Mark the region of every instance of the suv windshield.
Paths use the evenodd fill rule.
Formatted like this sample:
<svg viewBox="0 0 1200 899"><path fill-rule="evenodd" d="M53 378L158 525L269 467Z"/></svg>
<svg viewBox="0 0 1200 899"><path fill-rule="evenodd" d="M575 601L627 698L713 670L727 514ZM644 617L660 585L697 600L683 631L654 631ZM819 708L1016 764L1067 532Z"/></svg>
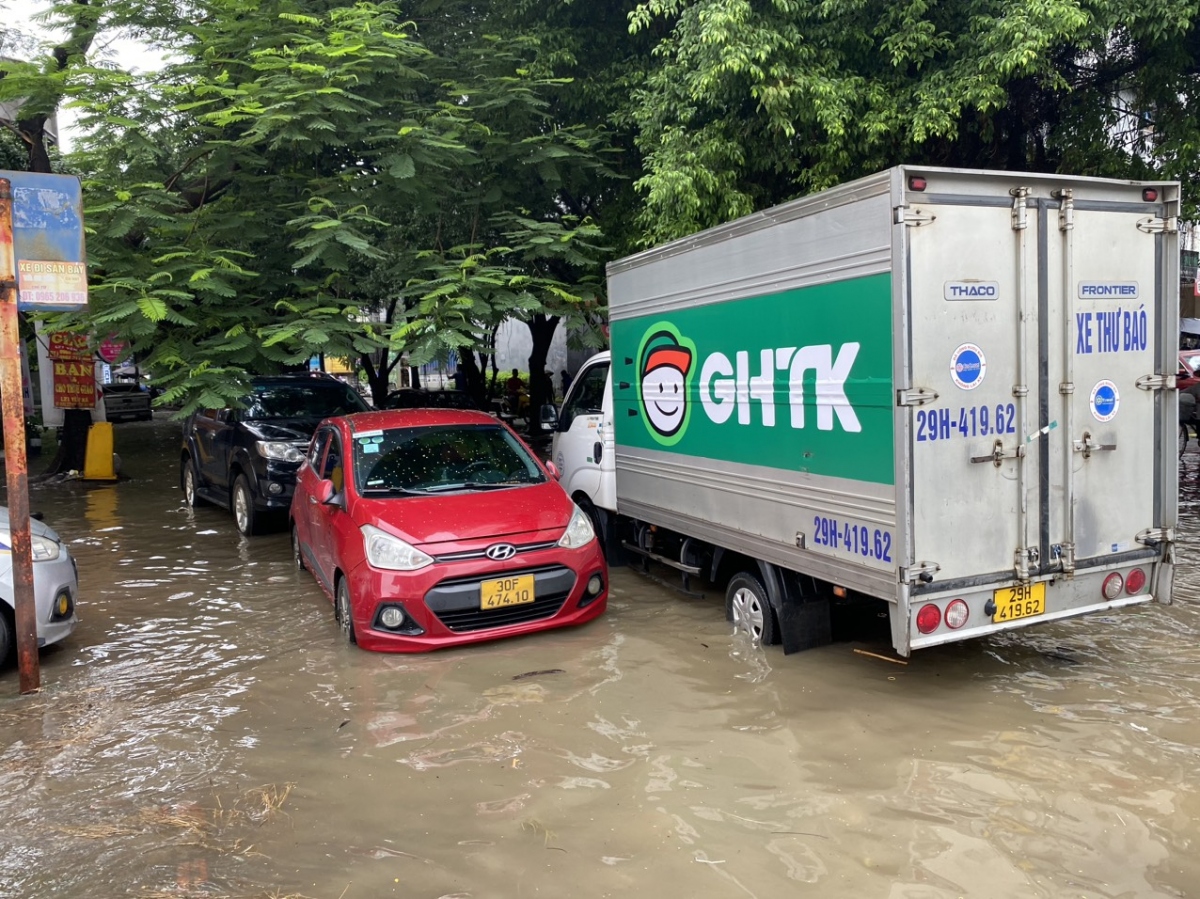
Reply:
<svg viewBox="0 0 1200 899"><path fill-rule="evenodd" d="M353 439L353 471L358 491L363 494L410 493L430 493L456 489L487 489L545 482L545 477L536 461L507 430L497 425L459 425L455 426L401 428L355 433Z"/></svg>
<svg viewBox="0 0 1200 899"><path fill-rule="evenodd" d="M240 416L246 420L299 419L317 419L366 411L370 408L353 389L342 383L315 379L292 383L271 383L254 386L246 409Z"/></svg>

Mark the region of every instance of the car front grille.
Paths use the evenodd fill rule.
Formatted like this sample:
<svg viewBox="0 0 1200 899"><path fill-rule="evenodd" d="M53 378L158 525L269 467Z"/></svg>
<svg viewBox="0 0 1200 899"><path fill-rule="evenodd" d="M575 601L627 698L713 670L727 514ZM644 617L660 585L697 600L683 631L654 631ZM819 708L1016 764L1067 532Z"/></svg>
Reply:
<svg viewBox="0 0 1200 899"><path fill-rule="evenodd" d="M551 617L560 610L573 589L576 578L574 571L562 566L547 566L539 568L496 572L487 577L476 577L443 581L426 594L425 601L427 606L447 628L457 633L462 633L502 627L529 622ZM484 610L480 608L481 582L492 577L508 577L533 573L535 580L535 600L531 603L497 609Z"/></svg>

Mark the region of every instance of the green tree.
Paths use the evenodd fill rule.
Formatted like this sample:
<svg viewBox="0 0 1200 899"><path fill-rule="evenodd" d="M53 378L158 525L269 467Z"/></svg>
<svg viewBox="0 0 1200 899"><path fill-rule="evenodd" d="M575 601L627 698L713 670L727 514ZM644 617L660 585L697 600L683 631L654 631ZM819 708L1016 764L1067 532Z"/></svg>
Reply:
<svg viewBox="0 0 1200 899"><path fill-rule="evenodd" d="M948 5L918 0L824 0L815 4L788 0L644 0L631 17L632 30L669 29L655 49L662 62L635 97L634 117L647 168L638 185L645 200L639 223L646 243L677 237L781 201L901 162L1126 176L1160 175L1189 181L1197 172L1197 4L1192 0L1168 0L1148 5L1122 0L973 0Z"/></svg>

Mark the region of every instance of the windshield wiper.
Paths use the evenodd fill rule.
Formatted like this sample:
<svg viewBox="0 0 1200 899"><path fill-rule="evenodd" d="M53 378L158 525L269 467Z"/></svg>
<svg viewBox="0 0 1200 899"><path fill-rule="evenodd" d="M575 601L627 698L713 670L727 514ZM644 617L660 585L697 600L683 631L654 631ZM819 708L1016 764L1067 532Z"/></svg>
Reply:
<svg viewBox="0 0 1200 899"><path fill-rule="evenodd" d="M489 482L467 481L448 484L437 485L426 488L428 492L446 492L465 489L476 490L507 489L529 483L524 481Z"/></svg>
<svg viewBox="0 0 1200 899"><path fill-rule="evenodd" d="M387 486L369 486L364 488L362 492L364 496L381 495L389 496L400 495L428 495L430 490L422 488L389 487Z"/></svg>

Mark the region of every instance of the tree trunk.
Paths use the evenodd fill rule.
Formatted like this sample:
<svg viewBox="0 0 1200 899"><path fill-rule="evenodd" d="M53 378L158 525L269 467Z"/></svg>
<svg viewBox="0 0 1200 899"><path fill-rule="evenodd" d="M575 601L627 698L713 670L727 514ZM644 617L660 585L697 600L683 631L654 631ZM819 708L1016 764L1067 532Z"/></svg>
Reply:
<svg viewBox="0 0 1200 899"><path fill-rule="evenodd" d="M539 313L527 322L532 338L532 348L529 358L529 382L530 404L527 428L532 435L540 435L540 410L544 404L553 403L553 383L545 374L549 349L560 318Z"/></svg>

